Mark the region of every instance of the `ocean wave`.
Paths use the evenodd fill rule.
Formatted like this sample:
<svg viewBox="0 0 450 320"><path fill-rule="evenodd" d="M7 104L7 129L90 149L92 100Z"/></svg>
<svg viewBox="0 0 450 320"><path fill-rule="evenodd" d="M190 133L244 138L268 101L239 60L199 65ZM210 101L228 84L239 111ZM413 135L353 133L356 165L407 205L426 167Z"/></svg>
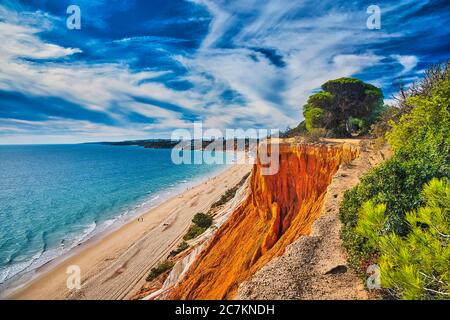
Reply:
<svg viewBox="0 0 450 320"><path fill-rule="evenodd" d="M25 261L17 262L12 262L0 268L0 284L14 280L19 277L35 270L43 266L49 262L61 256L82 243L88 240L94 233L97 226L96 222L93 222L84 229L83 233L72 238L63 238L60 243L60 246L51 248L47 248L46 243L43 247L42 251L36 253ZM67 242L71 245L66 246Z"/></svg>

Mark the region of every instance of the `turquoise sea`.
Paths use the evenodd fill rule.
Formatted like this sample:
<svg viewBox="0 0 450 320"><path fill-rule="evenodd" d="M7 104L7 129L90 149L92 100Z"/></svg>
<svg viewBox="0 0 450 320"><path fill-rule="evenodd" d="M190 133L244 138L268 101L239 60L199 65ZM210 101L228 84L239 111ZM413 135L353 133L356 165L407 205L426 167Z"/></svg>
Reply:
<svg viewBox="0 0 450 320"><path fill-rule="evenodd" d="M171 149L147 149L131 146L112 146L87 144L85 145L50 145L0 146L0 291L9 283L63 254L98 233L107 231L134 217L150 207L191 185L224 169L224 165L174 165L171 160Z"/></svg>

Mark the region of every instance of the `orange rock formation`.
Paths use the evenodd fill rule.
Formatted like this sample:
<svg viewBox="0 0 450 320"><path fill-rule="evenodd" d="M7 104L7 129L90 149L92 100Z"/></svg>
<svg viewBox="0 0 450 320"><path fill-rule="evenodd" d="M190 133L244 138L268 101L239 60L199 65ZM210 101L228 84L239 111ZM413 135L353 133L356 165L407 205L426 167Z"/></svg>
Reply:
<svg viewBox="0 0 450 320"><path fill-rule="evenodd" d="M239 284L248 278L274 257L282 255L286 247L301 236L310 233L312 224L319 216L326 190L341 163L356 158L358 150L347 145L302 144L298 145L280 144L280 165L278 174L262 176L260 163L254 164L250 185L249 196L216 233L195 261L180 284L175 287L169 295L168 299L230 299L235 295Z"/></svg>

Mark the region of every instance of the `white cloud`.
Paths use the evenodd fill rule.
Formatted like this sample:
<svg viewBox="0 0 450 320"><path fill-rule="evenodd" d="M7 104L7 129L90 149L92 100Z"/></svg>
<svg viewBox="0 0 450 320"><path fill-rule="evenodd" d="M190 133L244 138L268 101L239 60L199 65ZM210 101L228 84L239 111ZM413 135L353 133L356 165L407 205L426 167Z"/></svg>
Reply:
<svg viewBox="0 0 450 320"><path fill-rule="evenodd" d="M330 8L321 15L306 18L302 15L307 5L321 6L307 1L276 0L266 1L230 1L190 0L198 5L204 6L210 13L212 18L208 32L199 49L193 55L172 56L188 70L187 74L179 79L190 81L195 87L186 91L173 90L155 81L142 81L156 78L169 72L152 70L133 72L126 64L89 64L82 61L75 63L63 62L34 63L20 58L49 59L63 59L81 52L78 48L66 48L42 41L37 34L40 29L39 25L50 28L55 18L39 13L27 16L27 21L13 13L4 14L6 9L0 7L0 14L4 21L0 23L0 40L4 44L0 48L0 89L20 92L38 96L58 96L92 110L105 112L118 121L122 121L123 113L131 111L156 119L156 123L144 124L125 124L127 128L119 129L79 121L61 122L49 121L43 123L59 128L67 125L67 132L77 135L114 134L123 134L127 137L168 132L172 128L185 128L191 125L181 112L136 101L129 97L136 96L168 102L181 107L203 119L205 128L215 127L221 129L239 124L257 127L264 126L268 128L294 126L301 120L301 107L311 93L327 80L352 75L379 63L382 57L370 52L354 53L365 44L401 36L394 34L368 32L363 21L361 27L357 24L360 12L339 12ZM251 48L271 48L281 56L284 63L282 68L275 66L268 56ZM393 55L404 68L405 74L417 66L417 57ZM225 103L220 99L221 92L230 88L246 101ZM144 36L117 40L123 42L152 40ZM219 44L225 37L230 46L222 49ZM83 132L74 130L78 122Z"/></svg>
<svg viewBox="0 0 450 320"><path fill-rule="evenodd" d="M402 75L403 74L407 73L413 70L417 65L419 61L417 57L412 55L392 55L391 57L397 60L403 67Z"/></svg>
<svg viewBox="0 0 450 320"><path fill-rule="evenodd" d="M299 17L307 2L299 1L275 1L255 2L229 1L225 2L198 0L197 3L205 5L213 17L208 36L204 40L198 53L192 57L183 57L179 59L192 73L208 74L213 76L217 84L230 87L241 94L247 101L244 112L239 113L239 108L232 109L237 118L245 117L255 123L268 126L275 125L281 127L296 125L301 118L301 107L311 93L327 80L355 74L380 62L381 57L371 53L353 54L338 54L342 52L352 52L354 47L373 40L372 36L366 29L355 24L355 16L351 13L340 13L329 9L321 16L310 18ZM277 68L265 55L248 49L260 47L274 49L282 58L285 64L284 68ZM233 48L221 49L216 46L224 36L230 37L232 35L230 42L234 44ZM385 38L397 35L381 34ZM241 15L246 17L244 21L239 20ZM236 33L235 26L241 26Z"/></svg>
<svg viewBox="0 0 450 320"><path fill-rule="evenodd" d="M179 126L183 123L182 114L163 109L149 104L138 104L131 98L134 96L172 102L193 109L198 107L192 99L193 95L185 97L159 83L153 82L142 82L168 73L168 71L147 71L133 72L125 64L90 64L82 62L77 63L65 61L60 62L56 60L82 51L78 49L66 48L42 41L37 34L41 29L23 24L16 15L4 15L8 11L0 6L0 12L2 19L9 19L15 23L0 22L0 42L4 45L0 46L0 90L15 91L34 96L56 96L80 105L91 110L105 112L120 122L123 112L135 112L170 123L175 123ZM110 134L112 130L119 130L111 127L108 131L106 126L97 126L98 134L102 132ZM57 125L61 129L61 122L47 121L48 130ZM50 62L33 62L25 59L57 59ZM48 18L39 14L39 18L43 19L43 25L48 25ZM73 131L68 125L66 133L71 134L81 132ZM141 135L148 134L145 130L145 125L141 125ZM86 127L86 123L80 122L80 127ZM39 122L34 122L37 130ZM123 122L122 125L134 126ZM77 123L73 120L71 124Z"/></svg>
<svg viewBox="0 0 450 320"><path fill-rule="evenodd" d="M59 58L83 52L79 49L75 48L66 48L53 44L40 41L35 34L40 30L9 23L0 22L0 43L2 44L0 48L0 60L7 60L17 58L46 59Z"/></svg>

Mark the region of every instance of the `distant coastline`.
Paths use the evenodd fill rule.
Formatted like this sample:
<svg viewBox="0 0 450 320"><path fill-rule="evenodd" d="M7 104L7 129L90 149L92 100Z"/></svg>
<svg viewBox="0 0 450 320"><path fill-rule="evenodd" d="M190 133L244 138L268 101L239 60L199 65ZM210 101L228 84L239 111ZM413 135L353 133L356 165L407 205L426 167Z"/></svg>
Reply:
<svg viewBox="0 0 450 320"><path fill-rule="evenodd" d="M237 150L239 145L243 143L246 150L249 148L250 143L257 145L256 144L260 141L257 139L252 139L246 138L244 139L238 139L230 140L220 139L186 140L157 139L135 140L131 140L115 142L110 142L106 141L102 142L95 142L83 143L86 144L108 145L113 146L138 146L151 149L168 149L179 148L188 149L190 144L190 150L203 150L209 146L218 148L223 148L223 150L230 150L229 146L232 142L233 148L231 149Z"/></svg>

